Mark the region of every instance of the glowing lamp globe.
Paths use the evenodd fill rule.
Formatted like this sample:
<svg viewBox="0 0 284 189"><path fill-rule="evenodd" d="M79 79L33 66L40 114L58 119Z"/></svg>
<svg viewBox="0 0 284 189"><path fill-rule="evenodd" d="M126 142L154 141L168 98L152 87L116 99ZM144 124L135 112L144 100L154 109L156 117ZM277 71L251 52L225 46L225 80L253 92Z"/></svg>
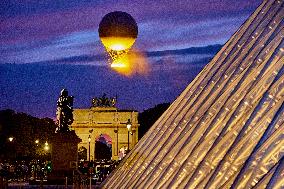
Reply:
<svg viewBox="0 0 284 189"><path fill-rule="evenodd" d="M106 49L110 54L113 60L116 58L111 55L114 54L119 54L118 51L126 51L131 48L135 41L137 37L138 33L138 27L136 22L133 17L129 14L125 12L117 11L106 14L104 17L103 17L99 25L99 36L102 43Z"/></svg>

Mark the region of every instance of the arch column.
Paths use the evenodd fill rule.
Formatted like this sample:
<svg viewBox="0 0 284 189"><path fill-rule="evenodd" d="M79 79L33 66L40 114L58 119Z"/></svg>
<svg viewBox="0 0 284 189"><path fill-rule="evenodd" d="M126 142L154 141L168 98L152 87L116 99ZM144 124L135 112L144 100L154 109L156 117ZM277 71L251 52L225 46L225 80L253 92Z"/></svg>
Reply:
<svg viewBox="0 0 284 189"><path fill-rule="evenodd" d="M95 160L95 138L91 143L90 150L91 148L91 152L90 156L91 160Z"/></svg>
<svg viewBox="0 0 284 189"><path fill-rule="evenodd" d="M134 130L132 131L131 140L132 138L131 143L131 149L133 149L135 145L136 137L136 130Z"/></svg>
<svg viewBox="0 0 284 189"><path fill-rule="evenodd" d="M119 152L118 145L118 128L115 128L114 130L114 134L113 136L115 137L112 137L112 156L113 158L111 159L118 160L118 150Z"/></svg>
<svg viewBox="0 0 284 189"><path fill-rule="evenodd" d="M95 159L95 143L96 137L95 139L94 131L93 133L89 133L88 137L89 135L91 138L90 144L87 137L87 143L85 147L87 148L87 161L90 161ZM90 160L89 158L90 156Z"/></svg>
<svg viewBox="0 0 284 189"><path fill-rule="evenodd" d="M96 136L97 133L96 132L92 132L91 135L90 151L91 154L90 155L91 160L95 160L95 150Z"/></svg>
<svg viewBox="0 0 284 189"><path fill-rule="evenodd" d="M92 142L90 142L90 147L89 145L89 141L86 146L87 150L87 161L90 161L92 156ZM90 156L90 160L89 158Z"/></svg>

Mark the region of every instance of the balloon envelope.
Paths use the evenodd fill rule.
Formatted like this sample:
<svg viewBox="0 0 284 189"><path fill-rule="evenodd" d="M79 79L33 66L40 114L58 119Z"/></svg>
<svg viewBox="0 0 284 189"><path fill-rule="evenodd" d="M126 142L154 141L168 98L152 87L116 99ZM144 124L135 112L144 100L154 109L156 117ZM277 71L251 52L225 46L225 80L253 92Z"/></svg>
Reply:
<svg viewBox="0 0 284 189"><path fill-rule="evenodd" d="M99 25L99 36L104 46L108 49L116 51L120 51L125 50L131 48L137 37L138 33L138 27L135 20L134 19L131 15L125 12L117 11L109 13L103 17Z"/></svg>

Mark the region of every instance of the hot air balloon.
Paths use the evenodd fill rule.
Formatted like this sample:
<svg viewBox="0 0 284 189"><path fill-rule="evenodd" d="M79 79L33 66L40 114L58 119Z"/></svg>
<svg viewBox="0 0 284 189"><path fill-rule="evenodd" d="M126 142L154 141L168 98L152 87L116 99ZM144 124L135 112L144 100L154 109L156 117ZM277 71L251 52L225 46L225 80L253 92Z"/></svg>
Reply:
<svg viewBox="0 0 284 189"><path fill-rule="evenodd" d="M105 15L102 19L99 25L99 36L102 43L106 49L110 56L113 62L114 62L119 59L124 55L127 53L134 43L137 37L138 33L138 27L136 22L133 17L129 14L128 13L119 11L114 11L116 12L111 12Z"/></svg>

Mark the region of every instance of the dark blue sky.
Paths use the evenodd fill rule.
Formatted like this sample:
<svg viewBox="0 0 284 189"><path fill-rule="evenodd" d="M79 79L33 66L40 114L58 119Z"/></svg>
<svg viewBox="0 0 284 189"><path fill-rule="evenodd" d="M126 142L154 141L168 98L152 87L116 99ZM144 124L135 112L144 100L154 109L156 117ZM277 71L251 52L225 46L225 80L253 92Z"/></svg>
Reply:
<svg viewBox="0 0 284 189"><path fill-rule="evenodd" d="M220 44L224 44L237 29L262 1L258 0L241 0L237 1L221 0L164 1L160 0L152 1L135 0L109 1L71 0L67 1L55 0L38 1L34 0L2 0L0 4L0 86L0 109L10 108L42 117L54 117L56 101L62 87L68 88L71 94L75 96L75 107L88 107L92 96L100 95L105 92L111 95L119 94L119 108L132 108L142 110L153 106L159 103L171 101L175 99L216 52L211 49L206 53L194 54L190 52L181 51L177 53L172 51L162 55L154 51L172 50ZM100 55L104 54L104 49L99 40L98 33L98 25L102 17L107 13L116 10L128 12L136 19L139 29L138 38L134 46L139 52L154 52L145 54L149 68L148 74L135 74L130 77L122 76L110 69L106 63L106 57Z"/></svg>

